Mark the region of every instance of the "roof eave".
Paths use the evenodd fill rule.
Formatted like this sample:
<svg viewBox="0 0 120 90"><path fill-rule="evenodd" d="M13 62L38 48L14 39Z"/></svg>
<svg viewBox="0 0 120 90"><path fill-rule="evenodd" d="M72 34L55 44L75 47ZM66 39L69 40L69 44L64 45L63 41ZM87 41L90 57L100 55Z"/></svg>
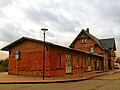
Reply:
<svg viewBox="0 0 120 90"><path fill-rule="evenodd" d="M1 50L8 51L9 51L11 47L24 40L24 37L21 38L15 41L10 44L9 44L6 46L2 48L1 49Z"/></svg>
<svg viewBox="0 0 120 90"><path fill-rule="evenodd" d="M92 39L104 50L104 47L98 44L88 33L84 31L88 36Z"/></svg>
<svg viewBox="0 0 120 90"><path fill-rule="evenodd" d="M73 41L70 45L69 47L72 48L73 43L75 42L78 37L84 30L83 28L82 30Z"/></svg>
<svg viewBox="0 0 120 90"><path fill-rule="evenodd" d="M15 41L10 44L9 44L6 46L0 49L1 50L8 51L14 46L15 46L20 43L26 40L30 40L31 41L41 43L39 42L43 43L43 41L30 38L26 37L23 37ZM54 43L46 42L44 43L47 44L52 44Z"/></svg>

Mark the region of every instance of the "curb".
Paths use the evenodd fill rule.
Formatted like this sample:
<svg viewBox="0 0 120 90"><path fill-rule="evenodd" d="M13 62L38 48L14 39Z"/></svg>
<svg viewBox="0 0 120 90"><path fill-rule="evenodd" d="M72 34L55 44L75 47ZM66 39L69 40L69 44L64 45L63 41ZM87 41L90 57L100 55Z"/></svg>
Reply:
<svg viewBox="0 0 120 90"><path fill-rule="evenodd" d="M82 81L91 79L97 77L105 75L108 75L110 73L108 72L100 74L87 77L79 78L75 79L77 78L73 79L59 80L50 80L36 81L15 81L11 82L10 80L10 82L8 81L4 82L6 81L2 82L0 82L0 84L45 84L56 83L60 83L73 82Z"/></svg>

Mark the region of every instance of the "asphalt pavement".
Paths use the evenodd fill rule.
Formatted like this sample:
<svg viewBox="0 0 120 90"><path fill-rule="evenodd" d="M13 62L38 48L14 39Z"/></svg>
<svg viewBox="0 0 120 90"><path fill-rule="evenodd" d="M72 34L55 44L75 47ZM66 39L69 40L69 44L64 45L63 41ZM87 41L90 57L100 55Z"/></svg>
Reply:
<svg viewBox="0 0 120 90"><path fill-rule="evenodd" d="M94 71L90 72L84 73L73 75L68 75L56 77L45 77L45 80L42 80L42 77L25 76L15 75L8 75L8 72L1 72L0 75L0 84L38 84L42 83L40 84L47 83L57 83L70 82L74 82L78 81L87 80L92 78L101 76L109 74L115 73L115 71L102 72L98 71Z"/></svg>
<svg viewBox="0 0 120 90"><path fill-rule="evenodd" d="M103 75L98 77L94 77L88 80L79 81L75 82L59 83L54 83L38 84L40 83L36 84L0 84L0 90L120 90L120 84L119 86L120 80L120 73L118 70L116 73L116 70L113 74L113 72L109 72L107 75ZM69 77L67 76L63 77L66 78L66 77L69 78L70 76ZM73 79L75 76L73 77L72 75Z"/></svg>

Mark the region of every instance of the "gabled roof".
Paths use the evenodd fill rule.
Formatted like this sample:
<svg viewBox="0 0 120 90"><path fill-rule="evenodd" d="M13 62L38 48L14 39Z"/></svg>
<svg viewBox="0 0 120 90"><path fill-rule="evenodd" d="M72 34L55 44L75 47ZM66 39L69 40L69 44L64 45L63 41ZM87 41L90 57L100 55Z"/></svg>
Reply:
<svg viewBox="0 0 120 90"><path fill-rule="evenodd" d="M113 38L109 38L107 39L100 39L100 41L104 47L106 49L110 48L114 48L114 50L116 50L115 39Z"/></svg>
<svg viewBox="0 0 120 90"><path fill-rule="evenodd" d="M23 37L21 38L6 46L1 49L2 50L8 51L13 47L21 43L26 40L29 41L35 42L38 43L43 43L43 41L39 40L26 37ZM77 50L70 48L58 45L54 44L50 42L45 42L45 44L54 46L66 49L78 52L88 54L92 54L90 52L86 52L78 50ZM103 55L93 54L92 55L96 56L103 57Z"/></svg>
<svg viewBox="0 0 120 90"><path fill-rule="evenodd" d="M43 43L43 41L39 40L26 37L23 37L19 39L4 47L0 49L3 50L9 51L12 47L13 47L26 40L30 40L31 41L41 43L39 42ZM52 44L54 43L46 42L46 44Z"/></svg>
<svg viewBox="0 0 120 90"><path fill-rule="evenodd" d="M114 50L116 50L115 39L113 38L103 39L99 39L92 35L87 31L83 29L82 30L74 40L69 47L73 47L72 46L76 41L79 36L80 38L80 36L82 33L83 32L87 35L97 44L104 50L106 50L110 48L114 48Z"/></svg>
<svg viewBox="0 0 120 90"><path fill-rule="evenodd" d="M90 34L86 31L84 30L87 35L97 44L103 49L104 49L104 48L99 39L94 36Z"/></svg>
<svg viewBox="0 0 120 90"><path fill-rule="evenodd" d="M104 48L101 43L100 40L95 37L87 32L86 30L82 29L82 30L74 40L69 47L73 47L72 46L75 42L77 39L82 33L83 32L88 35L91 39L103 49L104 49Z"/></svg>

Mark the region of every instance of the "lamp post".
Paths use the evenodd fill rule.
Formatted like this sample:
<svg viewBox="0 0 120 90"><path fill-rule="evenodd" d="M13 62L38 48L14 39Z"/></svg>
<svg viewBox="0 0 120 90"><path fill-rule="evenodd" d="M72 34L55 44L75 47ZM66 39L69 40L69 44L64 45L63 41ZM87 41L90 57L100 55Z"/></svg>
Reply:
<svg viewBox="0 0 120 90"><path fill-rule="evenodd" d="M44 43L43 52L43 56L42 69L42 78L44 81L44 73L45 61L45 31L48 31L48 29L44 28L40 29L43 31L44 37Z"/></svg>

